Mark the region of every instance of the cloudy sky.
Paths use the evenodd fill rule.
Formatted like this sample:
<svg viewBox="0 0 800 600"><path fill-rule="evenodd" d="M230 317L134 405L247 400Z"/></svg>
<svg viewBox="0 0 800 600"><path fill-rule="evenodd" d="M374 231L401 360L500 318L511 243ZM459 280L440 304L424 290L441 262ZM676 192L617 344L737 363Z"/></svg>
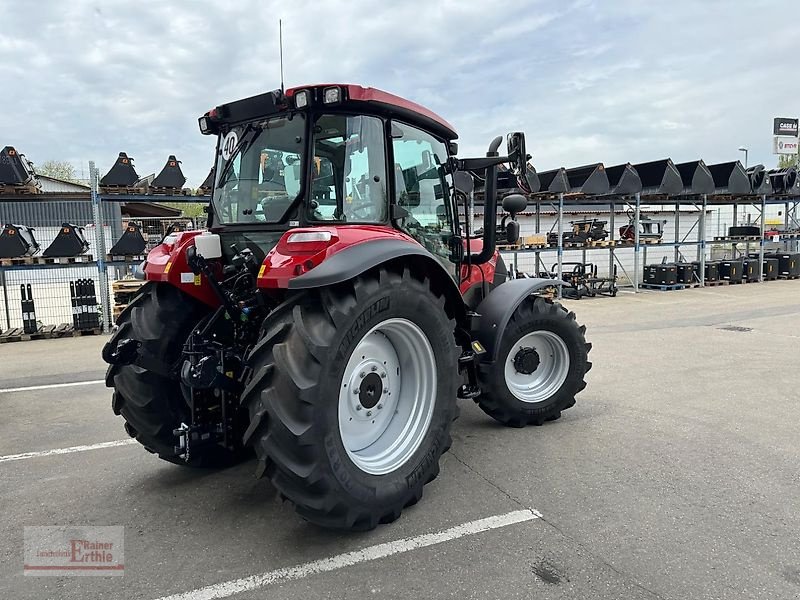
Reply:
<svg viewBox="0 0 800 600"><path fill-rule="evenodd" d="M770 148L773 116L800 117L800 47L795 0L676 0L653 2L642 0L445 1L297 0L288 3L265 0L164 1L0 0L0 74L4 99L0 119L0 145L14 145L37 164L49 159L70 160L80 170L92 159L104 174L121 149L133 157L140 176L161 169L169 153L177 154L191 185L199 185L211 166L214 142L198 133L197 117L214 105L279 87L278 19L283 18L286 86L317 82L350 82L382 88L424 104L448 119L460 132L462 155L482 153L492 136L523 129L537 170L596 162L638 162L670 156L678 162L702 157L710 163L739 158L741 144L750 148L750 163L776 164Z"/></svg>

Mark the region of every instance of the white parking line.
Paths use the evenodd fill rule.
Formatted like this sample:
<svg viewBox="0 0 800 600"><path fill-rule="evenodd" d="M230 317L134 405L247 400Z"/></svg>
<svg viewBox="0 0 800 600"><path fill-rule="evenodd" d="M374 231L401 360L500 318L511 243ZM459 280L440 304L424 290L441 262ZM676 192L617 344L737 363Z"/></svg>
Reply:
<svg viewBox="0 0 800 600"><path fill-rule="evenodd" d="M30 452L10 455L0 456L0 463L43 457L81 452L106 448L135 444L137 440L131 439L119 440L99 443L90 445L83 445L64 448Z"/></svg>
<svg viewBox="0 0 800 600"><path fill-rule="evenodd" d="M312 575L337 570L342 568L399 554L491 530L541 518L539 511L524 509L469 522L436 533L422 534L417 536L375 545L366 548L295 566L276 570L244 578L207 586L190 591L160 598L157 600L214 600L228 597L243 592L250 591L277 583L300 579Z"/></svg>
<svg viewBox="0 0 800 600"><path fill-rule="evenodd" d="M75 382L40 385L24 387L10 388L0 389L0 393L7 393L49 389L78 386L101 384L106 381L101 379L99 380L95 380Z"/></svg>

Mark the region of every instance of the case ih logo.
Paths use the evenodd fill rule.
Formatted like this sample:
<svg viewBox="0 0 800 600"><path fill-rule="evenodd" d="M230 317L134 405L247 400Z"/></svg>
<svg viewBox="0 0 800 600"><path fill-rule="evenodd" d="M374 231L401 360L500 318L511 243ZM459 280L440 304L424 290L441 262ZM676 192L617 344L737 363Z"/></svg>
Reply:
<svg viewBox="0 0 800 600"><path fill-rule="evenodd" d="M773 134L777 136L787 136L798 137L798 119L786 118L774 118L774 129Z"/></svg>

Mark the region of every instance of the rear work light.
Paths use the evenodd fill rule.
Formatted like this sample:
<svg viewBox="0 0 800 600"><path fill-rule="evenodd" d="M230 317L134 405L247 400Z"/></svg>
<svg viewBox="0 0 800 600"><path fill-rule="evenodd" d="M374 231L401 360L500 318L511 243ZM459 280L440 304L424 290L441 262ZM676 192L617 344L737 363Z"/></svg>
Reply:
<svg viewBox="0 0 800 600"><path fill-rule="evenodd" d="M288 234L278 245L277 250L284 254L311 254L319 252L325 249L338 240L338 236L333 235L332 231L322 230L317 231L300 231Z"/></svg>
<svg viewBox="0 0 800 600"><path fill-rule="evenodd" d="M295 106L299 109L307 107L309 103L309 94L308 90L302 90L294 93Z"/></svg>
<svg viewBox="0 0 800 600"><path fill-rule="evenodd" d="M335 104L340 102L342 98L342 92L341 88L337 87L328 87L323 90L323 100L324 104Z"/></svg>
<svg viewBox="0 0 800 600"><path fill-rule="evenodd" d="M299 232L290 234L287 239L288 244L312 242L329 242L332 238L331 232L327 231L322 231L316 232L310 231L312 232Z"/></svg>

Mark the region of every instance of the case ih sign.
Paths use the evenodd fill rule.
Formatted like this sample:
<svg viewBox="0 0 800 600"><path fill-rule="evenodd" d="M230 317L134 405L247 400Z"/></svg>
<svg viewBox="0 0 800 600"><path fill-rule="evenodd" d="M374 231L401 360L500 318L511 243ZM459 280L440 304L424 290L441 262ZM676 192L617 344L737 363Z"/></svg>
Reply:
<svg viewBox="0 0 800 600"><path fill-rule="evenodd" d="M798 118L774 118L773 136L785 136L798 137Z"/></svg>

